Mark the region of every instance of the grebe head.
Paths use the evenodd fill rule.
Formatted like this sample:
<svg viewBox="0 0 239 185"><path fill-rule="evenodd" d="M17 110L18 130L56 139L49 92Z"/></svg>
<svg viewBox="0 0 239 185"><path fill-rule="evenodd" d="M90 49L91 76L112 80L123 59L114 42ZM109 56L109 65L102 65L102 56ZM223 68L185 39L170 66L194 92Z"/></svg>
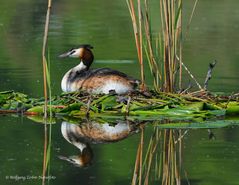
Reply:
<svg viewBox="0 0 239 185"><path fill-rule="evenodd" d="M92 164L93 156L93 152L89 145L88 144L87 148L84 148L79 155L75 155L67 157L63 156L58 156L60 160L61 159L67 161L78 167L86 167L91 165Z"/></svg>
<svg viewBox="0 0 239 185"><path fill-rule="evenodd" d="M75 58L79 58L88 69L92 63L94 59L93 53L92 53L91 49L92 49L94 48L90 45L88 44L84 44L82 45L81 45L77 48L73 48L68 51L67 52L60 55L58 56L61 58L70 57Z"/></svg>

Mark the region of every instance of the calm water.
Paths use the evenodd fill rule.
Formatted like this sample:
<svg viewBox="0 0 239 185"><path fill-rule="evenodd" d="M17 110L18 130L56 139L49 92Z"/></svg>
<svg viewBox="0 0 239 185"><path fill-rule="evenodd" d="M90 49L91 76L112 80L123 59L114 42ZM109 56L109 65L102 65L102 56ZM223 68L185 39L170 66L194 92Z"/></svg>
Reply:
<svg viewBox="0 0 239 185"><path fill-rule="evenodd" d="M61 93L60 82L62 77L66 71L78 62L71 60L59 60L57 56L73 46L83 43L89 43L93 45L96 60L92 67L110 67L126 72L132 76L139 77L132 27L126 3L122 1L114 1L106 0L100 1L94 0L90 1L84 0L64 1L53 1L53 5L49 35L49 47L51 62L51 72L53 87L53 94ZM219 0L205 0L199 2L188 36L184 43L184 50L183 57L185 63L198 80L203 83L209 63L216 59L218 63L209 86L209 90L224 92L238 92L239 70L239 16L238 1L234 0L227 1ZM0 10L0 91L12 89L23 92L35 97L42 97L42 77L41 54L42 40L46 9L46 1L26 0L22 1L13 0L1 2ZM61 120L52 126L51 178L50 184L103 184L130 184L132 176L140 134L133 134L127 139L112 144L91 144L93 155L92 165L85 168L76 167L65 160L61 160L58 156L70 156L79 154L79 150L63 137L61 131ZM239 184L238 168L239 127L214 129L215 139L209 141L207 129L189 130L183 138L182 159L182 184L225 185L234 185ZM42 182L37 178L42 172L43 146L44 129L42 124L31 121L25 117L17 116L0 116L0 134L1 138L0 145L0 184L39 184ZM184 12L185 22L187 22L193 3L187 0L184 3ZM146 145L154 127L148 125L145 129L145 141ZM152 2L156 5L152 8L156 15L158 10L156 2ZM16 177L28 177L28 180L20 179L16 182ZM149 84L151 83L150 76L147 72L146 77ZM185 74L185 81L189 82L189 77ZM152 184L158 184L157 180L152 180Z"/></svg>

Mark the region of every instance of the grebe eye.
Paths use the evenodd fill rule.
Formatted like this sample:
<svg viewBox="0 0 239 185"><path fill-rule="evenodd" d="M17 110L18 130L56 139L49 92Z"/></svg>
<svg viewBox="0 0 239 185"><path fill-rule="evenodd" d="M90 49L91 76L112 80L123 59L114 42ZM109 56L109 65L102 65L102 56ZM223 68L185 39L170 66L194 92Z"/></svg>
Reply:
<svg viewBox="0 0 239 185"><path fill-rule="evenodd" d="M73 50L68 54L71 55L77 51Z"/></svg>

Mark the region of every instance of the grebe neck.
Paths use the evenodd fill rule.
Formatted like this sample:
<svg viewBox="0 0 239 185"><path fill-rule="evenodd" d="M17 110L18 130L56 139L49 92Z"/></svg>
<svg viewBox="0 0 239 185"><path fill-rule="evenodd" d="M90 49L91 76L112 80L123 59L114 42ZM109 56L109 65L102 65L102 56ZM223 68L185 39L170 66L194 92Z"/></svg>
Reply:
<svg viewBox="0 0 239 185"><path fill-rule="evenodd" d="M80 64L79 64L73 68L71 69L76 72L76 71L80 71L87 70L90 68L87 66L81 61Z"/></svg>

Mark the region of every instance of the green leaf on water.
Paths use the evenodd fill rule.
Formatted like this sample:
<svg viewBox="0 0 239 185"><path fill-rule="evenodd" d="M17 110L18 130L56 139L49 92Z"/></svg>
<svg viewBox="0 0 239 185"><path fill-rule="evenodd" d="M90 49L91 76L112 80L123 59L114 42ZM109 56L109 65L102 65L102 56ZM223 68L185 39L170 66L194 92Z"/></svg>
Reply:
<svg viewBox="0 0 239 185"><path fill-rule="evenodd" d="M58 112L63 113L69 113L75 110L80 110L83 104L84 103L75 103L71 104L65 108Z"/></svg>
<svg viewBox="0 0 239 185"><path fill-rule="evenodd" d="M49 124L55 124L57 119L53 117L52 118L48 117L46 120L43 116L39 115L35 115L33 116L27 116L27 118L33 121L39 123L41 123L46 124L44 123Z"/></svg>
<svg viewBox="0 0 239 185"><path fill-rule="evenodd" d="M195 111L199 111L203 110L204 106L204 102L194 102L196 103L191 103L187 105L183 106L182 105L180 109L191 110Z"/></svg>
<svg viewBox="0 0 239 185"><path fill-rule="evenodd" d="M44 113L44 106L43 105L41 106L35 106L27 110L27 112L31 113L32 112L37 114L41 114L40 115ZM60 109L56 108L58 107L48 105L47 108L47 113L50 113L50 109L53 114L54 114L60 111Z"/></svg>
<svg viewBox="0 0 239 185"><path fill-rule="evenodd" d="M226 111L226 115L234 115L232 116L238 115L239 117L239 102L233 101L234 102L229 102L227 105Z"/></svg>
<svg viewBox="0 0 239 185"><path fill-rule="evenodd" d="M100 102L101 108L102 111L109 110L111 109L118 104L116 100L116 96L109 96L107 97Z"/></svg>
<svg viewBox="0 0 239 185"><path fill-rule="evenodd" d="M214 121L196 122L189 123L187 122L177 123L159 124L156 123L159 128L168 129L199 129L199 128L201 129L206 128L204 129L213 128L221 128L226 127L232 125L239 124L236 122L224 120L216 120Z"/></svg>

